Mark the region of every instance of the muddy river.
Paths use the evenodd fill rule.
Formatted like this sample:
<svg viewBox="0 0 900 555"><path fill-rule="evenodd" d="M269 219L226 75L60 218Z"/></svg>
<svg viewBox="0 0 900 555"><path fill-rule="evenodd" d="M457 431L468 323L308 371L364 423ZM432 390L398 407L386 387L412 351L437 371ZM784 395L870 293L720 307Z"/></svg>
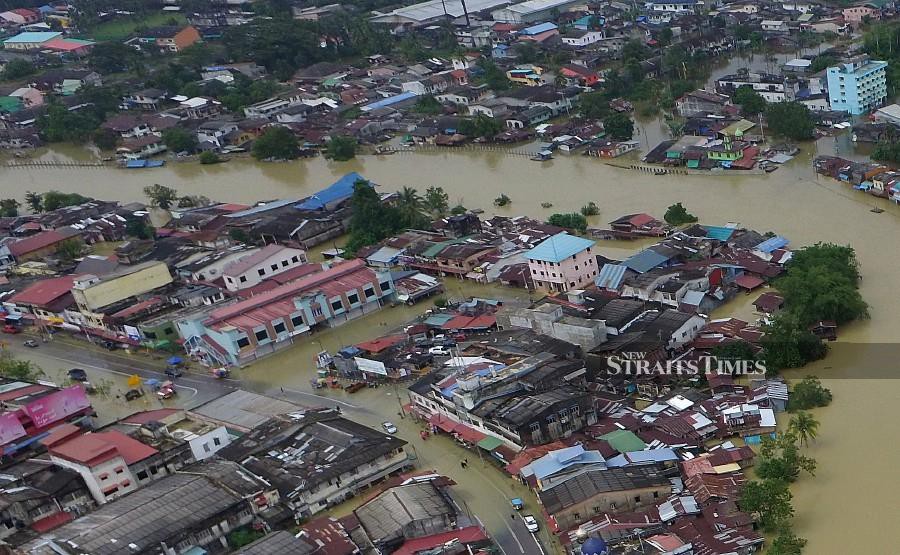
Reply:
<svg viewBox="0 0 900 555"><path fill-rule="evenodd" d="M820 464L816 478L803 477L794 487L797 533L809 539L807 554L845 554L848 535L854 539L853 553L896 553L900 532L895 525L900 509L898 481L892 478L900 452L900 438L893 424L893 410L900 399L900 380L894 379L900 349L895 344L900 326L900 300L894 277L900 273L900 252L891 244L900 234L900 208L815 175L809 162L816 152L853 155L846 136L807 145L799 157L774 173L763 176L654 176L610 167L599 160L575 155L541 163L497 152L448 151L363 158L340 164L318 159L278 164L260 164L237 160L210 168L193 163L173 163L156 170L0 168L0 196L22 198L27 190L59 189L107 199L143 200L142 187L155 183L173 186L183 194L202 194L214 199L236 202L309 195L347 172L357 171L389 191L408 185L423 191L429 185L443 186L452 202L485 209L487 214L547 216L554 211L573 211L592 200L601 208L591 225L601 226L623 214L646 211L660 217L668 205L681 201L706 224L737 222L763 232L772 230L791 238L794 248L821 240L855 246L863 270L862 292L871 305L871 319L843 329L827 360L797 374L812 372L822 376L836 395L832 407L816 411L821 423L820 438L808 449ZM272 357L243 372L256 389L277 391L281 385L308 396L312 357L320 342L329 349L371 337L422 311L425 307L387 309L367 321L318 334L310 343ZM337 399L352 404L362 419L375 424L385 417L383 405L375 400L396 394L382 388L358 397ZM475 294L525 298L527 293L501 288L473 286L449 281L450 296ZM35 153L45 160L74 160L92 156L82 149L63 149ZM491 201L502 192L512 198L511 206L495 209ZM442 466L436 442L434 455L423 455L423 462ZM739 315L749 316L746 302L738 300L733 308ZM479 478L465 487L477 492L485 483ZM621 245L609 245L610 254L622 256ZM884 207L885 213L871 214L873 203ZM553 209L541 209L541 202L553 202Z"/></svg>

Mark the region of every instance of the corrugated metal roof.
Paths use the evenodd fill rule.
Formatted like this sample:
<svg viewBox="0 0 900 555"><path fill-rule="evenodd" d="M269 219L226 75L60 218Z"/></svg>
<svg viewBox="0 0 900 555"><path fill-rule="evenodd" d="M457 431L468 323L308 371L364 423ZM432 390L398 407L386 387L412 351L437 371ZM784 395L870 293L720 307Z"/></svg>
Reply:
<svg viewBox="0 0 900 555"><path fill-rule="evenodd" d="M605 264L602 268L598 276L595 280L595 285L599 288L603 288L613 290L617 290L620 286L625 273L628 267L623 264Z"/></svg>
<svg viewBox="0 0 900 555"><path fill-rule="evenodd" d="M646 249L633 255L624 261L622 264L639 273L644 273L666 262L669 258L650 249Z"/></svg>
<svg viewBox="0 0 900 555"><path fill-rule="evenodd" d="M706 232L706 237L722 241L728 241L733 234L735 230L734 228L721 226L701 226Z"/></svg>
<svg viewBox="0 0 900 555"><path fill-rule="evenodd" d="M358 181L364 181L370 184L365 178L356 172L352 172L345 175L328 187L312 195L300 203L296 204L296 208L306 210L318 210L324 208L327 204L350 197L353 193L355 183Z"/></svg>
<svg viewBox="0 0 900 555"><path fill-rule="evenodd" d="M775 236L757 245L755 249L765 253L770 253L775 250L783 248L789 244L789 240L782 236Z"/></svg>

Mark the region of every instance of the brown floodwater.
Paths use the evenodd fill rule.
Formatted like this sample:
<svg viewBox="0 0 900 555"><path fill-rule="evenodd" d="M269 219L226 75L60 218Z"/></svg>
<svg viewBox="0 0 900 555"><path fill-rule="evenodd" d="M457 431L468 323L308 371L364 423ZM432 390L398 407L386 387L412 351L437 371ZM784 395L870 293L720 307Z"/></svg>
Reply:
<svg viewBox="0 0 900 555"><path fill-rule="evenodd" d="M156 182L175 187L183 194L203 194L213 199L242 203L282 197L303 197L327 185L348 171L356 171L390 191L409 185L422 191L430 185L443 186L452 201L498 214L545 217L555 211L573 211L593 200L601 210L590 222L599 227L623 214L645 211L660 217L668 205L680 201L706 224L736 222L763 232L773 230L790 238L794 247L821 241L852 245L857 250L863 276L862 293L871 306L871 319L844 328L828 359L795 374L818 373L835 394L833 406L815 411L821 425L819 440L808 449L820 464L816 478L803 477L794 486L797 533L809 539L807 554L847 554L847 540L852 537L854 553L896 553L900 532L894 524L900 514L898 481L892 477L900 451L900 438L892 422L900 391L900 380L892 378L900 356L887 345L895 342L900 328L900 295L896 294L895 276L900 272L900 253L892 243L900 234L900 210L895 205L848 189L845 185L814 175L810 162L815 152L852 155L854 149L845 136L806 145L798 158L772 174L761 176L654 176L611 167L596 158L561 156L551 162L539 163L497 152L448 151L363 157L343 164L317 159L270 165L238 160L212 167L189 163L171 163L157 170L0 168L0 195L23 198L25 191L56 189L122 201L143 200L142 187ZM328 350L377 335L426 309L421 306L389 308L371 318L313 336L307 344L283 352L241 372L254 388L277 390L280 384L308 395L313 355L320 341ZM528 301L525 292L493 286L481 287L449 280L449 296L483 295ZM380 388L372 393L346 399L365 420L377 424L386 412L374 399L391 393ZM79 148L37 152L42 159L83 159L92 156ZM741 298L715 316L732 311L745 318L752 318L747 299ZM608 254L622 256L640 244L613 243L600 245ZM499 210L491 202L502 192L512 198L512 204ZM877 203L886 212L874 215L869 209ZM553 202L553 209L541 209L541 202ZM881 378L861 378L879 370Z"/></svg>

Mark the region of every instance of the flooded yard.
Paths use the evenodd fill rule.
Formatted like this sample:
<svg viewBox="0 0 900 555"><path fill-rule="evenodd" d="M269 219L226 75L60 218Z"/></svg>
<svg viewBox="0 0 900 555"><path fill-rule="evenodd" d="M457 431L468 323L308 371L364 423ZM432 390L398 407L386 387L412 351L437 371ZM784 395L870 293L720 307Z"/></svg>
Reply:
<svg viewBox="0 0 900 555"><path fill-rule="evenodd" d="M816 478L803 477L794 487L797 533L809 539L807 554L845 554L848 535L853 538L853 553L895 553L900 533L893 524L900 510L896 479L892 478L900 445L892 424L895 404L900 397L900 380L895 378L900 353L895 344L900 326L900 297L896 293L895 277L900 271L900 252L891 243L900 233L900 209L889 202L862 194L813 173L810 162L816 151L811 144L790 164L766 176L714 175L663 177L612 168L599 160L575 155L541 163L496 152L435 152L363 158L339 164L317 159L279 164L258 164L240 159L214 167L173 163L157 170L81 169L0 169L0 195L22 198L27 190L59 189L107 199L143 200L142 187L159 183L177 188L182 194L202 194L218 200L247 203L262 199L306 196L354 170L391 191L406 185L423 190L430 185L443 186L452 201L491 213L545 217L554 212L575 211L592 200L600 207L600 215L591 218L591 225L600 226L626 213L647 212L660 217L671 203L681 202L705 224L736 222L763 232L772 230L791 239L794 248L820 241L853 245L862 267L862 293L871 306L871 319L843 328L827 359L792 375L819 374L836 397L831 407L815 411L821 425L819 440L808 448L819 464ZM387 308L367 319L318 334L241 372L254 389L295 397L298 401L315 397L308 384L314 370L313 355L322 347L330 350L379 335L427 309L423 306ZM384 387L351 395L327 390L322 394L341 402L350 415L374 426L397 415L396 392ZM483 496L485 490L508 496L513 486L491 469L472 464L462 485L463 494L473 502L472 510L487 520L504 517ZM445 439L425 444L415 436L415 425L400 422L401 435L415 445L424 466L459 474L458 453ZM528 292L493 286L479 286L450 279L447 296L500 296L514 302L528 302ZM818 152L847 154L852 147L844 137L819 140ZM742 296L714 315L718 318L733 312L740 317L751 318L750 299ZM615 257L638 248L640 243L601 243L601 252ZM42 154L44 158L66 159L84 151L65 149ZM491 201L502 192L512 198L511 205L497 210ZM871 214L872 204L884 207L885 213ZM541 202L553 202L553 209L541 209Z"/></svg>

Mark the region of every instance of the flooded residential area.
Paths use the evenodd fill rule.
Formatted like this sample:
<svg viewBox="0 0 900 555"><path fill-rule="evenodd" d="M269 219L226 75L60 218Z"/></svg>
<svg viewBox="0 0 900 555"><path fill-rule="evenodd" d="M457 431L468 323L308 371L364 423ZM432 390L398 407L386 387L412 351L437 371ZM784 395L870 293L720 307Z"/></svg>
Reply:
<svg viewBox="0 0 900 555"><path fill-rule="evenodd" d="M895 291L900 255L890 241L900 234L900 88L900 19L893 3L825 0L795 3L734 0L626 3L566 0L353 0L332 4L294 0L75 0L67 4L0 0L0 511L0 552L12 555L833 555L896 553L900 493L892 476L900 451L891 411L900 397L900 298Z"/></svg>

